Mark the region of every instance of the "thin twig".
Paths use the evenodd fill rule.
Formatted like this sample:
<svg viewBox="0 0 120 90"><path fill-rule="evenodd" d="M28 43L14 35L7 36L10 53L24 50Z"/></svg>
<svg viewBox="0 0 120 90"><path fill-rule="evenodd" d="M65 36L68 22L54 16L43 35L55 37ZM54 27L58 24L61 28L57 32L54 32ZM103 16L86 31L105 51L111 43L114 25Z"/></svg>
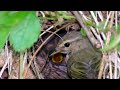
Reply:
<svg viewBox="0 0 120 90"><path fill-rule="evenodd" d="M59 22L57 23L56 23L48 28L48 29L45 30L45 32L41 33L39 37L41 37L50 30L60 24Z"/></svg>
<svg viewBox="0 0 120 90"><path fill-rule="evenodd" d="M62 40L63 40L61 36L56 33L54 34L57 36ZM48 31L44 30L44 32L55 33L51 31Z"/></svg>

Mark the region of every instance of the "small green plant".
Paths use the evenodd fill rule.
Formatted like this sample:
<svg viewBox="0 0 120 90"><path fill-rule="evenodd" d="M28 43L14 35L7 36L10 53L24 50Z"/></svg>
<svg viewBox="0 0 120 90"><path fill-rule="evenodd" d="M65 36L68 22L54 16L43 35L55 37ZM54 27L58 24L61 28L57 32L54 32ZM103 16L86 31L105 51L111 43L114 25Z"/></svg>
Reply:
<svg viewBox="0 0 120 90"><path fill-rule="evenodd" d="M20 79L24 78L23 77L23 58L25 50L30 48L37 40L39 36L41 28L39 19L36 15L36 12L34 11L1 11L0 14L0 48L1 50L4 46L7 39L8 39L11 45L16 52L20 52Z"/></svg>
<svg viewBox="0 0 120 90"><path fill-rule="evenodd" d="M13 46L14 50L18 52L25 51L25 49L27 49L31 47L34 43L35 42L36 42L40 33L40 26L39 19L36 17L35 12L36 11L1 11L0 14L0 19L1 17L0 22L0 49L2 49L3 48L7 38L9 37L10 44Z"/></svg>

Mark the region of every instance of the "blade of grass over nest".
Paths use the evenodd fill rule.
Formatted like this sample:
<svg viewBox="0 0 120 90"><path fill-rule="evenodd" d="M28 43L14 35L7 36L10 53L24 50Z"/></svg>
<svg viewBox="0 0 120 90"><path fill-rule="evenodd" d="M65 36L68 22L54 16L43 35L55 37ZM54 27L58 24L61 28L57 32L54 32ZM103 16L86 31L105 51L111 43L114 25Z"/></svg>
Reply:
<svg viewBox="0 0 120 90"><path fill-rule="evenodd" d="M80 11L79 12L82 16L84 21L87 26L91 26L96 27L96 26L93 22L88 19L87 18L83 13L84 12Z"/></svg>
<svg viewBox="0 0 120 90"><path fill-rule="evenodd" d="M39 37L41 37L50 30L58 25L60 25L60 22L57 22L51 26L39 35Z"/></svg>
<svg viewBox="0 0 120 90"><path fill-rule="evenodd" d="M92 11L90 11L91 14L96 24L97 26L98 24L98 22L94 12Z"/></svg>
<svg viewBox="0 0 120 90"><path fill-rule="evenodd" d="M112 11L110 11L109 15L107 17L104 27L105 30L108 23L110 17L112 13Z"/></svg>

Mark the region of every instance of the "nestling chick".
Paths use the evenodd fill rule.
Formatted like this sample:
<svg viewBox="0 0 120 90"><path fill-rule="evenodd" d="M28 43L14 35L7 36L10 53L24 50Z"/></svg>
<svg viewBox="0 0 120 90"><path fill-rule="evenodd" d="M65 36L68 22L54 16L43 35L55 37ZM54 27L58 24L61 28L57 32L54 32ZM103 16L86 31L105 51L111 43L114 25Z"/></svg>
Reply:
<svg viewBox="0 0 120 90"><path fill-rule="evenodd" d="M69 57L67 61L67 63L68 75L73 79L97 79L99 68L100 63L101 59L101 52L98 52L91 44L87 37L82 37L81 33L78 31L74 31L76 30L68 32L64 37L63 35L63 41L61 40L58 44L57 48L56 49L57 52L59 52L69 55Z"/></svg>

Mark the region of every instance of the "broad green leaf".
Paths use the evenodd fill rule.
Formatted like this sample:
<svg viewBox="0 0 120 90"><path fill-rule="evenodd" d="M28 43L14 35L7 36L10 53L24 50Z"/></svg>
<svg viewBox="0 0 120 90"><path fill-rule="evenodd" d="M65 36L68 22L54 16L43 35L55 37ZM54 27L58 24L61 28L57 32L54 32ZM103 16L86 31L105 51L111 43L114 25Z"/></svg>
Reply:
<svg viewBox="0 0 120 90"><path fill-rule="evenodd" d="M12 27L18 23L18 21L22 20L22 19L25 15L27 13L19 14L23 12L13 11L0 11L0 49L2 49L3 48L7 38L9 36L11 29L12 31L11 27Z"/></svg>
<svg viewBox="0 0 120 90"><path fill-rule="evenodd" d="M9 34L10 30L8 26L0 26L0 49L2 49L3 48Z"/></svg>
<svg viewBox="0 0 120 90"><path fill-rule="evenodd" d="M19 22L24 18L27 13L24 11L1 11L0 14L0 26L1 24L4 25L13 26Z"/></svg>
<svg viewBox="0 0 120 90"><path fill-rule="evenodd" d="M40 32L40 26L39 19L36 17L35 12L35 11L20 11L19 16L18 14L18 18L17 16L16 19L19 18L23 19L21 20L16 21L19 22L13 27L12 28L12 32L10 34L9 41L10 39L10 44L13 45L14 50L18 52L21 52L25 50L26 49L30 48L37 40L39 36Z"/></svg>

